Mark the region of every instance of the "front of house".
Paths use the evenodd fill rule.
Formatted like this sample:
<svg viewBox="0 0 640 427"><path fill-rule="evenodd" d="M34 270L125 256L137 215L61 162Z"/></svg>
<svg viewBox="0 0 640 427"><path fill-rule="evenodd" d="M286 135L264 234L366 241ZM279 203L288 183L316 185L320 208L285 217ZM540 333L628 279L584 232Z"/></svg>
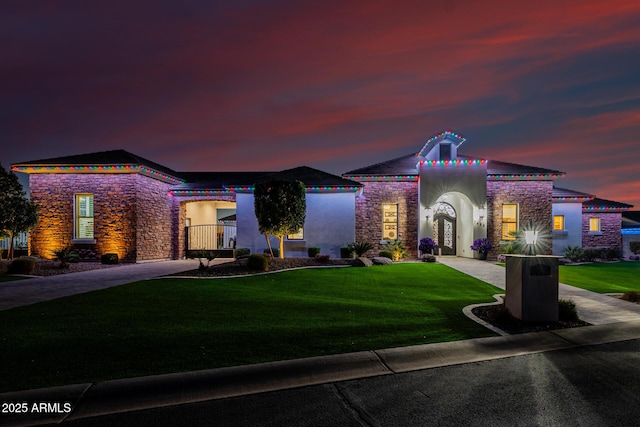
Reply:
<svg viewBox="0 0 640 427"><path fill-rule="evenodd" d="M188 251L248 248L253 253L261 253L267 246L264 235L259 234L253 201L253 184L274 179L294 179L302 181L306 188L307 213L304 228L285 239L286 256L307 256L307 247L320 247L322 253L339 258L341 247L355 241L373 243L376 252L392 241L401 240L412 257L418 257L418 240L427 237L437 240L441 254L474 257L470 247L475 239L486 237L494 244L514 239L517 231L535 229L542 238L537 252L561 254L566 246L595 246L622 247L621 214L632 206L596 198L591 195L553 187L553 182L564 172L459 155L457 150L466 140L449 130L431 138L415 153L336 176L305 166L278 172L178 172L123 150L118 150L12 164L12 170L28 173L32 199L41 206L39 223L30 235L30 253L50 259L53 251L70 245L85 259L98 259L104 253L117 253L122 260L131 262L183 258Z"/></svg>

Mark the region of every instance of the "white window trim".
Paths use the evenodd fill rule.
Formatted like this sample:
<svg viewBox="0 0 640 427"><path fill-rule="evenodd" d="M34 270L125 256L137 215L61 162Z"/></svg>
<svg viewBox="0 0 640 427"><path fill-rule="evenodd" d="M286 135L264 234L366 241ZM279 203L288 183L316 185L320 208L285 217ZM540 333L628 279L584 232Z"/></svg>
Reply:
<svg viewBox="0 0 640 427"><path fill-rule="evenodd" d="M95 223L94 221L94 238L78 238L78 205L77 207L78 196L92 196L94 202L95 202L94 193L89 193L84 192L80 193L74 193L73 202L73 237L71 241L72 243L81 244L96 244L95 233ZM95 212L94 213L93 217L95 221Z"/></svg>

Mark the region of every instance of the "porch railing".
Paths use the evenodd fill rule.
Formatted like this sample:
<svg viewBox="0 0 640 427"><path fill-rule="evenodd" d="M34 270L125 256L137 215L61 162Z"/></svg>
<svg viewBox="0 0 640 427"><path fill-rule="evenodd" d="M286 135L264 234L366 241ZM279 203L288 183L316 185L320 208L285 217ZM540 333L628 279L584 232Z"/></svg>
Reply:
<svg viewBox="0 0 640 427"><path fill-rule="evenodd" d="M212 224L210 225L194 225L185 227L185 248L187 251L194 250L209 250L232 249L236 247L236 225L226 225Z"/></svg>
<svg viewBox="0 0 640 427"><path fill-rule="evenodd" d="M26 250L28 246L28 233L24 232L25 233L18 233L14 238L14 250ZM10 245L10 238L6 238L4 239L0 239L0 248L4 250L8 250Z"/></svg>

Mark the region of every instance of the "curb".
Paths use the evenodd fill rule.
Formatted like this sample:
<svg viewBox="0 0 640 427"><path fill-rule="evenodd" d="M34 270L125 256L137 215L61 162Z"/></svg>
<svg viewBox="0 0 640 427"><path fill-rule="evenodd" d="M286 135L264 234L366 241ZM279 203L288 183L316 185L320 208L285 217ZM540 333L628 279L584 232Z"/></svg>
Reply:
<svg viewBox="0 0 640 427"><path fill-rule="evenodd" d="M636 339L640 339L640 321L628 322L505 336L473 339L467 340L299 359L244 366L134 378L5 393L0 394L0 402L25 402L30 406L39 402L59 403L61 409L69 402L68 411L60 410L54 413L30 413L2 415L1 424L9 426L22 426L55 423L117 413L240 396L383 375L394 375L399 373L517 356Z"/></svg>

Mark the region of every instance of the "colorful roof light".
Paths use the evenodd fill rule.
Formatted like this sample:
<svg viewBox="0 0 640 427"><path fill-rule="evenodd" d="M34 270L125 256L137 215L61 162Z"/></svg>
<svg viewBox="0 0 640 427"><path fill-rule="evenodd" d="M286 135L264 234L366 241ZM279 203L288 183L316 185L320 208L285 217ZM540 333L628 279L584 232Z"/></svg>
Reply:
<svg viewBox="0 0 640 427"><path fill-rule="evenodd" d="M183 180L147 167L136 164L122 164L106 165L102 164L100 165L62 165L56 166L34 165L14 166L11 168L13 171L36 174L51 173L140 173L147 176L173 184L180 184L184 182Z"/></svg>
<svg viewBox="0 0 640 427"><path fill-rule="evenodd" d="M406 181L415 181L418 179L418 175L384 175L344 175L345 178L358 181L399 181L397 182Z"/></svg>
<svg viewBox="0 0 640 427"><path fill-rule="evenodd" d="M426 160L420 161L420 165L433 166L473 166L484 165L488 162L483 159L465 159L461 160L457 159L455 160Z"/></svg>

